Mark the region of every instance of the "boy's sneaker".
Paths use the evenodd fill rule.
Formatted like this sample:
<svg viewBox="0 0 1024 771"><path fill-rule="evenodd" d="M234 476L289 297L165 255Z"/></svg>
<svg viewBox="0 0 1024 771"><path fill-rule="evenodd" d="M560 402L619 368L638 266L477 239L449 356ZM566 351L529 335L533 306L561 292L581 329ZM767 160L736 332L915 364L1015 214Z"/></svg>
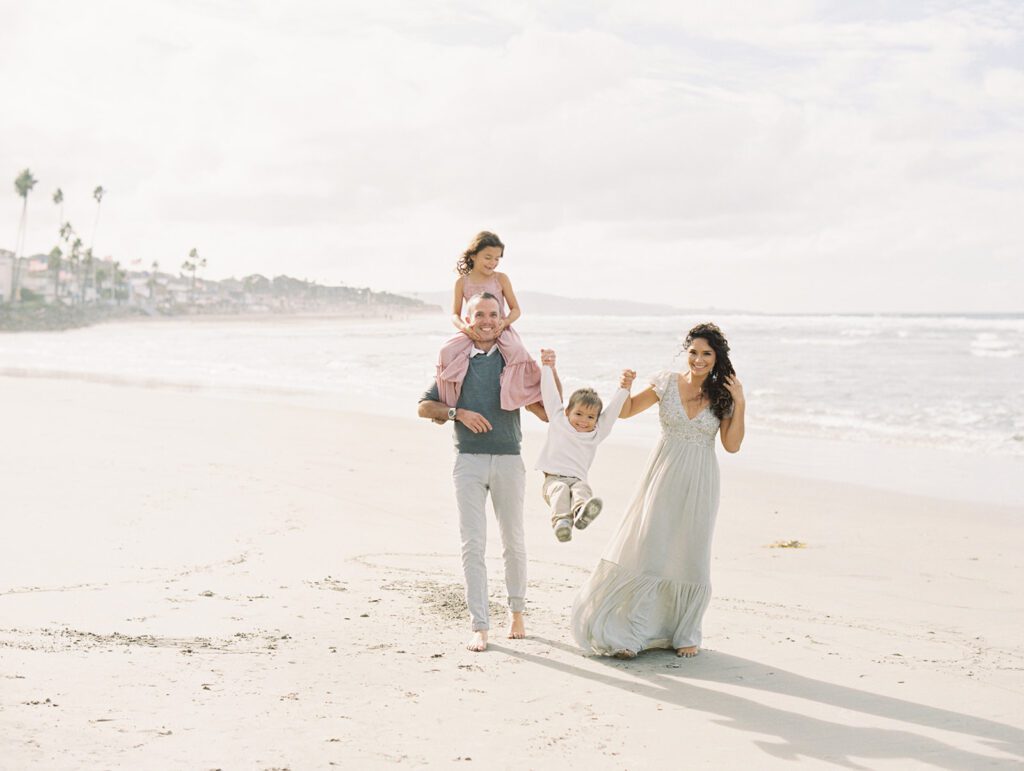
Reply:
<svg viewBox="0 0 1024 771"><path fill-rule="evenodd" d="M594 497L589 500L582 506L574 524L577 529L585 529L600 513L604 504L600 498Z"/></svg>
<svg viewBox="0 0 1024 771"><path fill-rule="evenodd" d="M571 540L572 536L572 520L568 518L563 518L556 521L554 528L554 533L559 542L566 542Z"/></svg>

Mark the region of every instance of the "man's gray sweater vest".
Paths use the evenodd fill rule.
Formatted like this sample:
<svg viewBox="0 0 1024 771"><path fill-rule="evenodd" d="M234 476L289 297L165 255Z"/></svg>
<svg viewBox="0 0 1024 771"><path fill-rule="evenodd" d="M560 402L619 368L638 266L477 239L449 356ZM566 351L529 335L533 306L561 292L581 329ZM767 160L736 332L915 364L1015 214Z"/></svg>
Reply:
<svg viewBox="0 0 1024 771"><path fill-rule="evenodd" d="M500 376L505 364L499 351L489 355L478 355L470 359L465 378L456 407L476 412L484 416L492 426L492 431L476 434L459 422L455 423L454 437L457 453L512 455L520 454L522 437L519 410L502 410L500 402ZM436 381L427 392L422 395L421 400L440 401Z"/></svg>

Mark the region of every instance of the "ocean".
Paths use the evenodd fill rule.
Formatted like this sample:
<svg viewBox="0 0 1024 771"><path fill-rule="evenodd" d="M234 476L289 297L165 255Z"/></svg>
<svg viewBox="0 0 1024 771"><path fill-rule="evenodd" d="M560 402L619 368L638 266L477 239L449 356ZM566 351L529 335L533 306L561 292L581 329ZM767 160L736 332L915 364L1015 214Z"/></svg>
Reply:
<svg viewBox="0 0 1024 771"><path fill-rule="evenodd" d="M681 342L685 331L699 321L714 320L729 338L733 361L747 394L748 433L824 440L854 448L907 447L982 460L1015 459L1010 468L1021 468L1024 457L1024 315L778 315L722 314L710 318L650 316L607 317L534 315L523 318L516 326L529 348L552 347L559 353L559 371L568 390L586 384L610 394L623 367L638 370L641 380L662 369L682 369ZM391 415L414 416L416 401L432 379L436 350L451 331L446 317L440 314L395 319L281 318L225 320L186 319L112 323L73 331L0 335L0 374L70 378L149 386L202 389L222 395L295 401ZM621 432L641 440L657 431L654 414L625 422Z"/></svg>

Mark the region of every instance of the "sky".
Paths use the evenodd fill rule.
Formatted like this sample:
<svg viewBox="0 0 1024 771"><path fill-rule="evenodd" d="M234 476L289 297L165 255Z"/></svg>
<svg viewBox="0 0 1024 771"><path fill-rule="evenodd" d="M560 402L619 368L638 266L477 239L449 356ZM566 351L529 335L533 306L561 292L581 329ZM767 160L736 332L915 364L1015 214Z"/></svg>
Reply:
<svg viewBox="0 0 1024 771"><path fill-rule="evenodd" d="M507 246L502 266L516 290L766 312L1009 312L1024 310L1024 6L1011 2L733 2L613 0L494 2L411 0L250 2L177 0L66 2L0 0L0 173L9 179L0 202L0 248L13 249L22 205L12 181L26 167L40 180L28 200L27 253L48 252L57 242L60 214L50 197L59 186L65 194L64 215L94 252L132 266L176 271L193 246L207 261L209 278L264 273L399 292L450 289L457 257L477 230L495 230ZM92 191L99 184L107 191L98 215Z"/></svg>

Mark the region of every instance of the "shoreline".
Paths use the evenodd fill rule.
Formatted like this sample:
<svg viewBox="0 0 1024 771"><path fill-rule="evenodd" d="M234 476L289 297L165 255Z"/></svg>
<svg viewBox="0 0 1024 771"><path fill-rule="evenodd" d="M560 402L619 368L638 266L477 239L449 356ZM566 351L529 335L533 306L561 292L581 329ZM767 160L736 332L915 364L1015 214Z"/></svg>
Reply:
<svg viewBox="0 0 1024 771"><path fill-rule="evenodd" d="M434 314L367 318L300 314L288 316L186 316L180 323L136 324L127 321L66 334L0 335L0 354L8 374L82 378L152 386L163 384L192 389L219 388L233 396L270 390L273 397L288 401L356 404L361 411L409 415L410 401L433 377L437 346L446 338L442 322ZM822 374L789 383L790 374L764 346L776 333L737 325L751 359L740 363L748 376L752 429L778 446L779 454L800 463L786 445L804 440L820 442L839 468L847 465L829 445L838 439L860 455L863 448L878 447L888 455L915 453L935 459L934 466L955 470L950 451L965 459L987 457L1010 474L1022 473L1014 458L1024 459L1024 402L1015 386L1020 374L1021 339L1018 332L926 331L901 336L904 353L890 358L917 356L916 334L920 339L919 374L902 376L891 384L892 397L870 399L871 385L848 367L873 342L879 330L833 326L819 335L801 329L784 332L801 345L821 352ZM640 338L643 322L635 319L626 334L614 324L595 330L608 344L585 329L562 330L566 321L538 321L530 333L534 339L567 346L566 372L568 386L590 385L602 390L610 388L610 373L620 361L629 360L642 374L678 366L669 332ZM935 379L939 346L954 347L991 375L978 385L978 399L959 408ZM616 434L629 435L645 415L616 428ZM976 469L987 490L1005 486ZM657 429L651 424L642 441L652 441ZM893 477L890 469L881 465L879 475ZM943 484L955 474L936 475Z"/></svg>
<svg viewBox="0 0 1024 771"><path fill-rule="evenodd" d="M49 306L11 310L0 306L0 334L12 334L26 332L59 332L108 324L139 323L161 323L171 321L201 321L215 323L268 321L281 322L316 319L350 321L383 320L404 320L414 316L439 313L438 309L399 305L339 306L319 308L305 308L293 310L282 310L226 312L222 310L206 313L185 310L179 313L168 314L159 312L150 313L137 306L63 306L56 308Z"/></svg>
<svg viewBox="0 0 1024 771"><path fill-rule="evenodd" d="M321 309L273 310L264 312L246 311L235 313L184 313L146 317L138 320L145 321L175 321L220 323L243 322L280 322L320 320L362 322L368 320L379 321L406 320L413 317L436 313L434 309L414 309L404 306L371 306L375 311L367 313L363 306L348 308L340 307L326 307ZM129 323L137 319L125 318L117 320Z"/></svg>
<svg viewBox="0 0 1024 771"><path fill-rule="evenodd" d="M788 478L827 481L915 496L1004 507L1024 507L1024 488L1012 482L1024 473L1024 456L1012 454L985 454L952 448L761 431L755 424L751 426L742 452L728 460L754 472L778 473ZM87 383L123 388L194 394L206 398L268 403L338 411L338 405L353 405L361 402L358 394L319 390L264 386L215 384L136 375L6 367L0 367L0 378ZM657 439L656 417L651 413L618 424L610 440L646 453ZM355 413L389 419L409 420L415 409L412 401L405 413L388 404L371 402ZM523 431L539 442L543 440L543 427L523 418Z"/></svg>

